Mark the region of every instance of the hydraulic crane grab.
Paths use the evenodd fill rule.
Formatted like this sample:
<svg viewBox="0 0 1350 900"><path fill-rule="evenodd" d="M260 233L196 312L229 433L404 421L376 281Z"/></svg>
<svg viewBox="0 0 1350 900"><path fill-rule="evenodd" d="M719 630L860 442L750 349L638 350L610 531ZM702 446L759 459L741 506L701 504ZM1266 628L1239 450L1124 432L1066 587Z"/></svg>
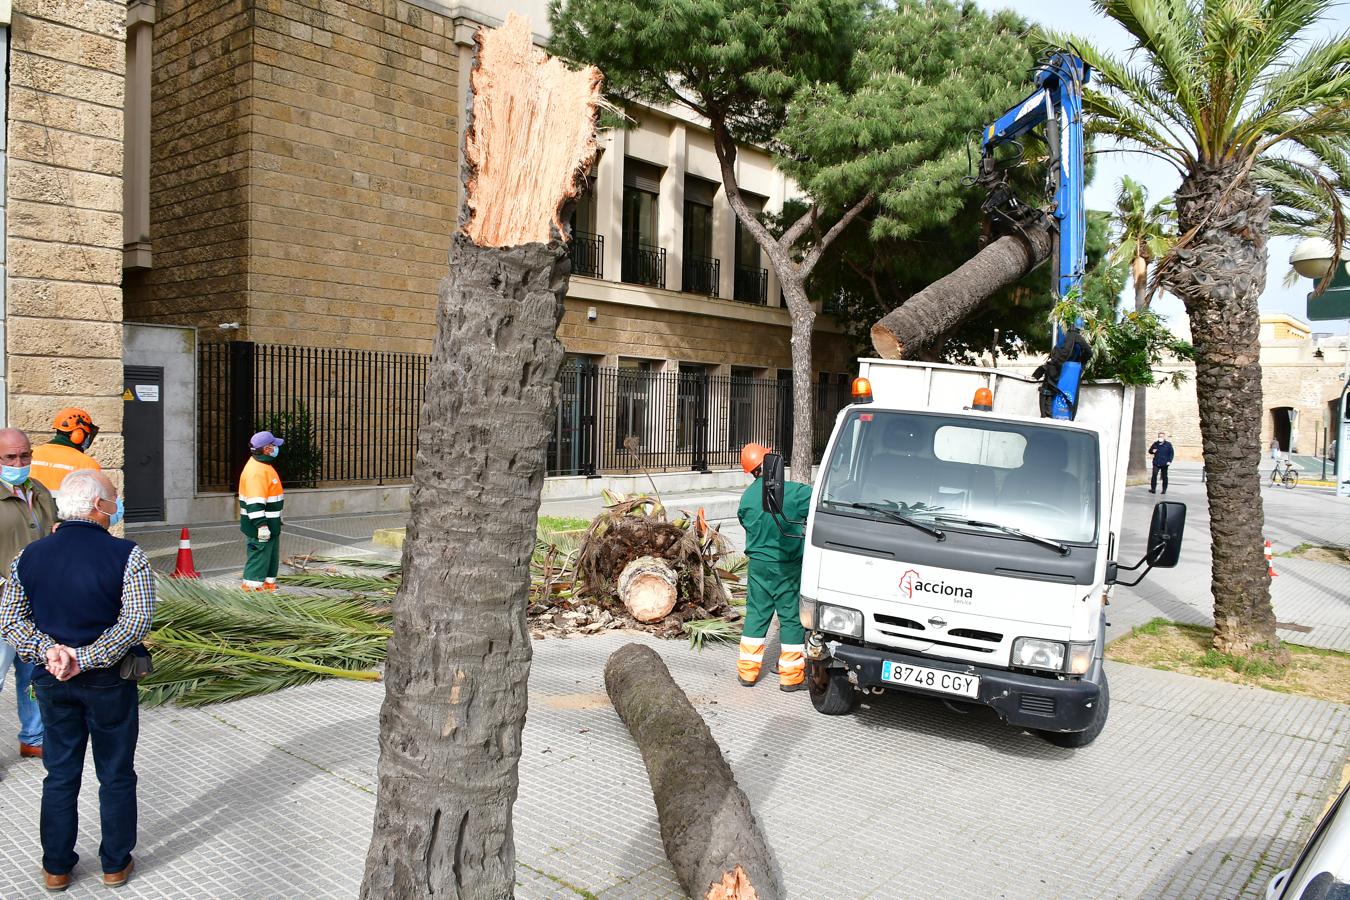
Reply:
<svg viewBox="0 0 1350 900"><path fill-rule="evenodd" d="M1080 57L1060 50L1037 69L1035 76L1037 90L985 128L982 137L982 157L976 182L990 192L982 207L986 215L986 239L993 229L1020 235L1033 221L1048 224L1053 238L1053 296L1058 300L1071 295L1080 287L1085 271L1086 216L1084 202L1084 178L1083 85L1089 80L1091 69ZM1039 371L1046 377L1041 392L1041 412L1044 417L1072 420L1075 416L1083 367L1090 352L1079 332L1083 324L1080 319L1068 330L1056 326L1050 359ZM1017 139L1043 124L1048 151L1047 194L1053 203L1049 212L1018 201L995 162L995 150L1006 144L1018 145Z"/></svg>

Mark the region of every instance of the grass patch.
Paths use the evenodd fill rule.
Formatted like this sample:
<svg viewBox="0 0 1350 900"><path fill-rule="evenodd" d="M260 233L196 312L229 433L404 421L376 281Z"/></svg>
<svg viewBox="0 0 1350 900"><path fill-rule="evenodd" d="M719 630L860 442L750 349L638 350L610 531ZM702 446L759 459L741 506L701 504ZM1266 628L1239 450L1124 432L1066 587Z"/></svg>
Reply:
<svg viewBox="0 0 1350 900"><path fill-rule="evenodd" d="M1107 646L1106 656L1112 660L1232 683L1245 684L1281 692L1350 704L1350 654L1339 651L1285 644L1292 656L1290 665L1281 668L1266 661L1222 653L1212 648L1212 630L1207 627L1181 624L1158 618L1140 626Z"/></svg>
<svg viewBox="0 0 1350 900"><path fill-rule="evenodd" d="M1298 558L1340 565L1350 565L1350 548L1328 545L1312 544L1304 542L1291 550L1274 555L1278 557L1291 558Z"/></svg>
<svg viewBox="0 0 1350 900"><path fill-rule="evenodd" d="M590 525L590 520L576 517L540 516L538 520L538 532L545 535L551 535L568 532L583 531Z"/></svg>

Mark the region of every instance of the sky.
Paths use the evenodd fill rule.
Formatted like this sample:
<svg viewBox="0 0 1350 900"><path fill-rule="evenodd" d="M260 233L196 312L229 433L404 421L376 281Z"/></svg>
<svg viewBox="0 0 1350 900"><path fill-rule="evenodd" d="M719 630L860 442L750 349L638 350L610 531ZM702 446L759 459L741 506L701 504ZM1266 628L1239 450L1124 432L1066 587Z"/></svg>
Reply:
<svg viewBox="0 0 1350 900"><path fill-rule="evenodd" d="M1095 10L1089 0L978 0L979 5L990 10L1004 8L1012 9L1023 17L1059 31L1081 36L1096 46L1121 56L1132 46L1133 38L1121 27ZM1151 201L1173 193L1179 185L1180 177L1172 167L1163 161L1140 154L1111 152L1097 154L1095 178L1085 192L1089 209L1109 210L1113 208L1117 186L1122 176L1128 175L1145 186ZM1302 278L1292 289L1283 286L1290 253L1297 242L1287 238L1272 238L1269 243L1269 264L1265 291L1260 300L1261 312L1285 312L1306 320L1306 296L1312 285L1311 281ZM1170 326L1179 331L1185 331L1185 313L1181 301L1169 294L1154 299L1153 307L1166 317ZM1336 5L1317 38L1350 29L1350 2ZM1346 334L1346 322L1310 322L1314 331ZM1133 304L1132 289L1127 285L1128 303Z"/></svg>

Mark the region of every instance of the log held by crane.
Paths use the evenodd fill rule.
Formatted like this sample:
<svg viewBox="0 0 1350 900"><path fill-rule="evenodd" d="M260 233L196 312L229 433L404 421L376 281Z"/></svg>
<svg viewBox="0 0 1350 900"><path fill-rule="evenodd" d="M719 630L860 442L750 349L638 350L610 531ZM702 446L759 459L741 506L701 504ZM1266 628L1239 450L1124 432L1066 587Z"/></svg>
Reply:
<svg viewBox="0 0 1350 900"><path fill-rule="evenodd" d="M1030 223L1023 230L1023 236L1006 235L993 241L957 269L910 297L905 303L882 318L871 329L872 343L878 354L885 359L915 359L938 337L947 333L977 312L986 300L996 292L1014 283L1050 257L1053 245L1052 231L1043 224Z"/></svg>

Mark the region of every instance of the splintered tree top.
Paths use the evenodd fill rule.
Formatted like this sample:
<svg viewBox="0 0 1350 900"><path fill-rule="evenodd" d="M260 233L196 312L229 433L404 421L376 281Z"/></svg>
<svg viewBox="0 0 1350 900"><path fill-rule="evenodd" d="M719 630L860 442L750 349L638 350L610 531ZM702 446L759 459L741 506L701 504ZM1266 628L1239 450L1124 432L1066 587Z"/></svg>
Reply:
<svg viewBox="0 0 1350 900"><path fill-rule="evenodd" d="M530 243L548 243L552 232L564 233L560 213L564 204L577 196L580 178L589 168L597 152L596 123L602 73L592 65L575 71L534 47L528 21L511 12L503 26L494 30L479 29L475 39L478 45L477 61L471 73L472 119L465 141L465 155L470 171L466 194L470 217L463 231L478 246L507 247Z"/></svg>

